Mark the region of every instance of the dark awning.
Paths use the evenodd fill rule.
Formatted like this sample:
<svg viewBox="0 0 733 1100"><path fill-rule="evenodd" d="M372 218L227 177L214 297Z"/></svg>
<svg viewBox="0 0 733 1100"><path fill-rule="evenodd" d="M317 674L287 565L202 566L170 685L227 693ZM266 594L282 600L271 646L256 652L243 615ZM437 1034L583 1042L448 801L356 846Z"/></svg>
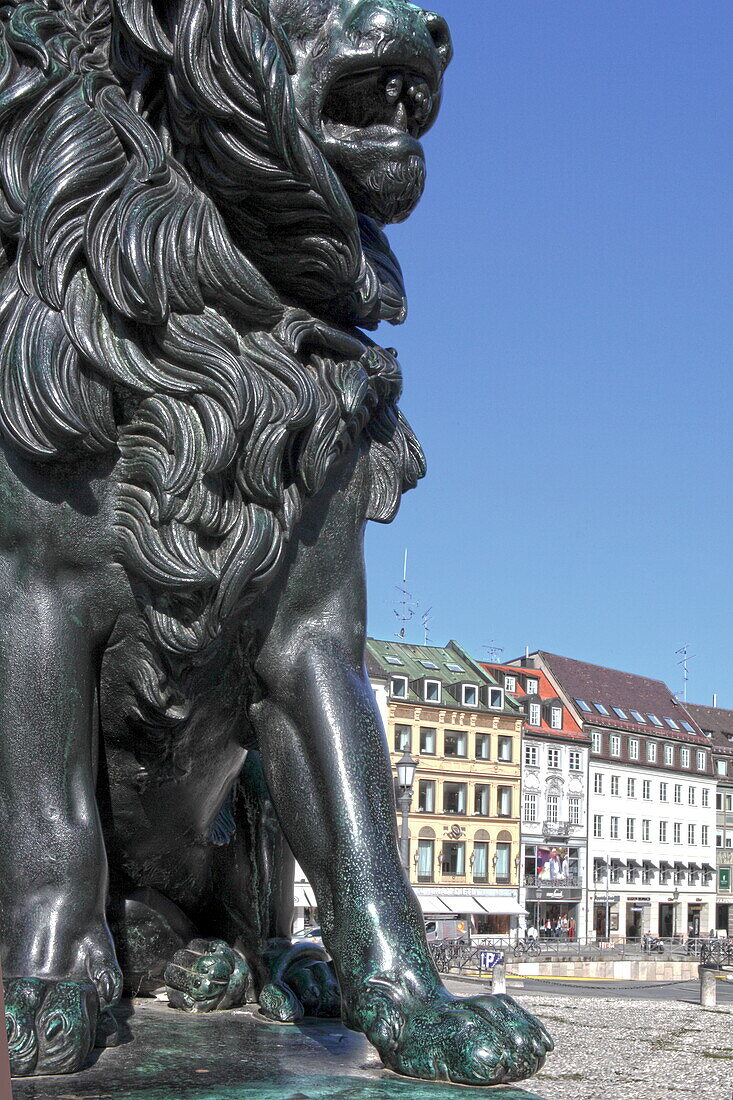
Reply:
<svg viewBox="0 0 733 1100"><path fill-rule="evenodd" d="M613 866L626 867L627 865L625 861L619 858L613 857L611 859L611 865Z"/></svg>
<svg viewBox="0 0 733 1100"><path fill-rule="evenodd" d="M690 862L688 865L689 870L695 872L696 872L702 869L701 868L698 864L694 862Z"/></svg>
<svg viewBox="0 0 733 1100"><path fill-rule="evenodd" d="M683 871L687 869L687 865L681 861L675 861L674 866L675 870Z"/></svg>
<svg viewBox="0 0 733 1100"><path fill-rule="evenodd" d="M601 866L607 866L607 862L604 858L600 857L594 857L594 864Z"/></svg>
<svg viewBox="0 0 733 1100"><path fill-rule="evenodd" d="M708 863L703 863L702 867L703 871L710 873L712 873L716 870L713 866Z"/></svg>
<svg viewBox="0 0 733 1100"><path fill-rule="evenodd" d="M635 869L640 868L640 864L637 860L633 859L627 859L627 866L631 869Z"/></svg>
<svg viewBox="0 0 733 1100"><path fill-rule="evenodd" d="M664 860L660 860L660 870L666 871L671 869L671 862Z"/></svg>
<svg viewBox="0 0 733 1100"><path fill-rule="evenodd" d="M645 868L653 870L657 870L659 868L650 860L644 858L643 863Z"/></svg>

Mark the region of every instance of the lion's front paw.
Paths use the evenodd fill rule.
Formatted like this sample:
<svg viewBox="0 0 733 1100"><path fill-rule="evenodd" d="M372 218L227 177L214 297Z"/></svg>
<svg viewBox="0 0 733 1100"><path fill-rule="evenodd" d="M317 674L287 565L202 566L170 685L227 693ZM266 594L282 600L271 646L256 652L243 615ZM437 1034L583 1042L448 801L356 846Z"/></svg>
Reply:
<svg viewBox="0 0 733 1100"><path fill-rule="evenodd" d="M402 1075L430 1080L441 1080L470 1085L493 1085L522 1080L537 1073L554 1044L543 1025L507 996L482 996L465 999L438 999L427 1005L400 1005L398 999L375 989L371 1004L369 995L362 999L359 1014L360 1027L377 1048L384 1064Z"/></svg>
<svg viewBox="0 0 733 1100"><path fill-rule="evenodd" d="M71 1073L81 1069L94 1045L100 1005L97 990L91 982L56 981L37 978L14 978L5 983L5 1016L12 1076L45 1075Z"/></svg>
<svg viewBox="0 0 733 1100"><path fill-rule="evenodd" d="M251 989L251 975L245 959L222 940L208 940L196 939L175 954L172 962L167 965L164 976L169 1002L173 1007L196 1013L227 1009L245 1002Z"/></svg>
<svg viewBox="0 0 733 1100"><path fill-rule="evenodd" d="M333 964L324 950L313 944L290 944L285 941L271 941L266 957L270 970L270 980L261 991L259 999L260 1010L265 1015L280 1022L293 1022L305 1016L330 1018L341 1016L341 1000L340 991Z"/></svg>

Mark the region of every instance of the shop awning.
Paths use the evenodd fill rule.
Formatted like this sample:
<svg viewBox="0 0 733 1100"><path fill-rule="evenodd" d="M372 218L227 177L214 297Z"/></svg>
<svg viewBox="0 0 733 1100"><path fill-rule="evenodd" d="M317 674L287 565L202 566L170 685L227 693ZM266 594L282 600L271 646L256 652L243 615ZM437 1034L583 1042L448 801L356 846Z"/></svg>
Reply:
<svg viewBox="0 0 733 1100"><path fill-rule="evenodd" d="M671 870L671 866L672 866L670 862L665 860L660 860L660 870L665 871Z"/></svg>
<svg viewBox="0 0 733 1100"><path fill-rule="evenodd" d="M659 868L651 860L645 859L643 862L644 867L651 870L656 870Z"/></svg>
<svg viewBox="0 0 733 1100"><path fill-rule="evenodd" d="M526 910L514 898L498 896L500 897L482 897L478 900L484 912L495 915L528 915ZM450 904L457 903L461 900L459 898L450 899ZM446 897L444 900L449 901Z"/></svg>
<svg viewBox="0 0 733 1100"><path fill-rule="evenodd" d="M626 867L627 863L623 860L619 858L613 857L611 859L611 865L619 867Z"/></svg>
<svg viewBox="0 0 733 1100"><path fill-rule="evenodd" d="M637 860L633 859L628 859L627 864L628 868L632 869L636 869L640 868L640 864Z"/></svg>
<svg viewBox="0 0 733 1100"><path fill-rule="evenodd" d="M694 862L689 862L688 867L690 871L696 872L700 870L700 865Z"/></svg>
<svg viewBox="0 0 733 1100"><path fill-rule="evenodd" d="M678 871L687 871L687 866L684 862L680 861L674 861L674 869Z"/></svg>
<svg viewBox="0 0 733 1100"><path fill-rule="evenodd" d="M708 873L713 873L716 869L708 863L702 863L702 870Z"/></svg>
<svg viewBox="0 0 733 1100"><path fill-rule="evenodd" d="M423 912L436 915L438 914L443 915L455 912L451 909L437 896L418 896L418 901Z"/></svg>
<svg viewBox="0 0 733 1100"><path fill-rule="evenodd" d="M317 904L312 888L309 886L296 886L294 892L294 906L303 908L307 907L311 908L315 908Z"/></svg>

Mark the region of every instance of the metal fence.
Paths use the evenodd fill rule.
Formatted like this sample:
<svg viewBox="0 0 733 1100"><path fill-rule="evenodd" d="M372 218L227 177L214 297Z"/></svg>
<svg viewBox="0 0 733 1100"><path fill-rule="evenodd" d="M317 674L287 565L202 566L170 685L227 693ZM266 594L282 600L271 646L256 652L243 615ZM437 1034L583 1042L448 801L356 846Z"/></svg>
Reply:
<svg viewBox="0 0 733 1100"><path fill-rule="evenodd" d="M431 941L429 945L438 969L444 972L463 972L482 973L489 969L485 959L495 952L503 953L507 966L520 961L578 961L598 959L650 959L682 961L693 958L703 960L708 949L719 952L715 957L729 959L729 964L733 966L733 941L699 939L682 937L662 938L647 936L637 939L621 939L609 941L585 939L571 941L552 938L546 939L510 939L506 937L474 937L468 942L461 940Z"/></svg>
<svg viewBox="0 0 733 1100"><path fill-rule="evenodd" d="M701 965L720 968L733 967L733 941L725 939L713 939L709 940L699 941L700 946L698 955Z"/></svg>

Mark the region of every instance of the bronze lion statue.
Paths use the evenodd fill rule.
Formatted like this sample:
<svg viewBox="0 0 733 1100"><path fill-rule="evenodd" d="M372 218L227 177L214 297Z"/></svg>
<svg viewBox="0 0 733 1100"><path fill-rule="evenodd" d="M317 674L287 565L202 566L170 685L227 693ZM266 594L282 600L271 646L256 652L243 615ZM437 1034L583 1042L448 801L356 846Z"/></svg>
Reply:
<svg viewBox="0 0 733 1100"><path fill-rule="evenodd" d="M387 1065L401 1074L475 1084L517 1080L536 1072L552 1043L539 1024L508 998L454 999L441 984L426 947L421 913L399 863L388 754L363 662L365 615L362 539L366 519L387 522L425 470L421 449L397 406L402 381L395 357L363 333L406 316L402 276L381 227L408 216L421 195L425 173L421 137L434 120L452 45L444 20L402 0L5 0L0 19L0 798L4 842L0 859L0 927L10 1054L15 1075L66 1073L81 1068L94 1045L114 1042L113 1008L122 993L166 983L174 1006L203 1011L255 999L273 1019L341 1013L347 1026L365 1033ZM314 885L327 953L290 947L293 852Z"/></svg>

